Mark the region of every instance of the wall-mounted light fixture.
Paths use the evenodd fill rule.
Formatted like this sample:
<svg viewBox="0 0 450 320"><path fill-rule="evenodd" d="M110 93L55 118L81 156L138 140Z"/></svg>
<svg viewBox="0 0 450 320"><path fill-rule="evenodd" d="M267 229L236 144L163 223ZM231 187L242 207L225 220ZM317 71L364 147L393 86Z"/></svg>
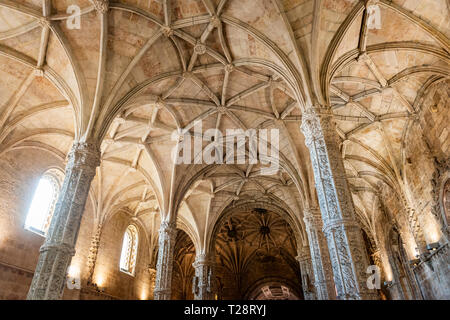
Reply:
<svg viewBox="0 0 450 320"><path fill-rule="evenodd" d="M98 285L99 284L94 284L94 286L96 290L97 291L101 293L103 293L105 290L105 288Z"/></svg>
<svg viewBox="0 0 450 320"><path fill-rule="evenodd" d="M87 285L89 286L96 291L100 293L103 293L105 291L104 287L103 287L96 283L88 281Z"/></svg>
<svg viewBox="0 0 450 320"><path fill-rule="evenodd" d="M67 273L66 282L68 289L71 290L77 289L77 290L81 289L81 285L80 272L78 267L71 265L68 269Z"/></svg>
<svg viewBox="0 0 450 320"><path fill-rule="evenodd" d="M440 246L439 242L435 242L435 243L428 244L427 246L427 250L432 252L437 250Z"/></svg>
<svg viewBox="0 0 450 320"><path fill-rule="evenodd" d="M411 266L415 267L419 264L421 260L419 259L412 259L414 260L410 260L410 262L409 262Z"/></svg>

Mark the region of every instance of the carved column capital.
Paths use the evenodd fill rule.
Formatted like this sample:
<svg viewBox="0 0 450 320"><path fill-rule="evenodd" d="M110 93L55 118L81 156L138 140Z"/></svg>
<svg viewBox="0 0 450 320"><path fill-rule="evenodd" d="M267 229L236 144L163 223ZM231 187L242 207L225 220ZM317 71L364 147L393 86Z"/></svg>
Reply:
<svg viewBox="0 0 450 320"><path fill-rule="evenodd" d="M193 266L194 268L199 267L204 265L209 266L214 266L215 264L215 259L211 255L205 254L200 254L198 255L197 255L193 264Z"/></svg>
<svg viewBox="0 0 450 320"><path fill-rule="evenodd" d="M68 160L67 165L76 168L82 168L94 171L94 175L96 169L100 164L100 150L98 145L93 143L83 142L75 142L73 145L71 150L68 155Z"/></svg>
<svg viewBox="0 0 450 320"><path fill-rule="evenodd" d="M295 258L297 261L301 263L301 262L306 261L311 259L310 248L309 246L304 246L298 251L298 255Z"/></svg>
<svg viewBox="0 0 450 320"><path fill-rule="evenodd" d="M308 208L304 210L304 217L303 219L307 228L311 228L319 230L322 229L323 224L322 219L319 208Z"/></svg>
<svg viewBox="0 0 450 320"><path fill-rule="evenodd" d="M300 267L302 287L304 295L305 300L316 300L317 298L316 291L314 285L314 275L310 250L309 246L303 246L298 252L296 259L299 263Z"/></svg>
<svg viewBox="0 0 450 320"><path fill-rule="evenodd" d="M177 233L176 224L175 222L171 222L163 221L161 223L159 231L160 235L163 234L168 236L166 237L169 237L174 240L174 237L175 239Z"/></svg>
<svg viewBox="0 0 450 320"><path fill-rule="evenodd" d="M313 141L319 138L323 137L324 130L334 130L333 116L329 108L318 106L316 107L309 108L303 112L302 116L302 120L301 129L305 137L305 142L308 147L312 146Z"/></svg>

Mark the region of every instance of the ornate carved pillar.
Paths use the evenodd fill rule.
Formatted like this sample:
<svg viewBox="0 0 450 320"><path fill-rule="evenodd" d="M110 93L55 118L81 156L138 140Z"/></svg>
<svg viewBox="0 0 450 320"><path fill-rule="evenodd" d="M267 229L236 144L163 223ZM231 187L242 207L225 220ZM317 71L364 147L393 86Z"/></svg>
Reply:
<svg viewBox="0 0 450 320"><path fill-rule="evenodd" d="M92 283L92 280L95 268L96 261L100 242L100 238L102 230L102 224L97 224L96 226L95 233L92 237L89 252L87 264L88 268L88 277L87 282L88 284Z"/></svg>
<svg viewBox="0 0 450 320"><path fill-rule="evenodd" d="M214 272L215 262L214 258L205 254L201 254L196 256L195 262L193 264L195 271L195 276L193 279L193 287L192 287L195 299L196 300L215 300L215 288L216 290Z"/></svg>
<svg viewBox="0 0 450 320"><path fill-rule="evenodd" d="M322 220L320 214L320 210L313 208L304 210L304 219L309 240L312 264L314 271L316 294L318 300L330 300L336 298L336 294L333 279L333 273L326 241L325 237L322 231Z"/></svg>
<svg viewBox="0 0 450 320"><path fill-rule="evenodd" d="M303 247L296 258L300 265L300 268L302 279L301 278L303 290L305 300L315 300L317 299L315 290L314 285L314 279L313 281L314 276L313 269L311 263L310 250L308 246Z"/></svg>
<svg viewBox="0 0 450 320"><path fill-rule="evenodd" d="M350 191L347 183L343 161L339 149L340 142L337 135L331 112L324 108L311 108L303 113L301 128L304 134L306 143L309 149L313 168L315 181L323 222L323 230L327 239L338 299L375 299L377 294L368 289L366 284L367 276L368 258L364 248L361 232L356 220L355 211Z"/></svg>
<svg viewBox="0 0 450 320"><path fill-rule="evenodd" d="M154 293L156 278L157 270L155 268L149 267L148 269L149 273L150 285L151 293L153 293L152 299L154 299Z"/></svg>
<svg viewBox="0 0 450 320"><path fill-rule="evenodd" d="M42 300L61 299L66 281L66 277L67 269L75 252L75 246L87 197L89 192L91 182L96 173L96 168L100 163L100 153L97 145L86 143L74 143L73 147L68 156L64 182L61 189L54 213L45 242L40 249L40 254L38 262L27 299L32 300Z"/></svg>
<svg viewBox="0 0 450 320"><path fill-rule="evenodd" d="M171 285L172 281L173 259L177 231L175 223L163 221L161 224L159 232L159 248L157 264L157 271L155 283L154 298L156 300L171 300Z"/></svg>

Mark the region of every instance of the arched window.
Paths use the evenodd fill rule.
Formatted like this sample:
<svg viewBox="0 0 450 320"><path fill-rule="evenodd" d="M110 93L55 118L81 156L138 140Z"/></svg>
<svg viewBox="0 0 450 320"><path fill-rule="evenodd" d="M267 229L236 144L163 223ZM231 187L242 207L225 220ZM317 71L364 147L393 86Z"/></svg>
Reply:
<svg viewBox="0 0 450 320"><path fill-rule="evenodd" d="M138 235L137 228L132 225L127 227L124 235L120 260L120 270L131 275L134 275L135 271L138 243Z"/></svg>
<svg viewBox="0 0 450 320"><path fill-rule="evenodd" d="M51 221L63 178L63 173L57 169L50 169L42 175L34 194L25 222L25 229L26 229L39 234L45 236L48 230Z"/></svg>

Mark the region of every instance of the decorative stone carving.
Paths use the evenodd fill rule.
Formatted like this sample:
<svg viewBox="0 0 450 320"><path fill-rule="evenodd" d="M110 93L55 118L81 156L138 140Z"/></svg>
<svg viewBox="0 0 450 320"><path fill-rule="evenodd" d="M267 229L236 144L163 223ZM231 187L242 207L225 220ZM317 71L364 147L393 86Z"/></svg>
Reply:
<svg viewBox="0 0 450 320"><path fill-rule="evenodd" d="M205 54L207 50L205 45L204 44L199 42L199 43L196 44L194 48L194 52L199 55L201 55Z"/></svg>
<svg viewBox="0 0 450 320"><path fill-rule="evenodd" d="M316 294L318 300L326 300L335 299L336 297L332 275L332 271L330 259L325 237L322 231L322 221L319 209L311 208L304 211L304 218L310 247L312 264L314 271Z"/></svg>
<svg viewBox="0 0 450 320"><path fill-rule="evenodd" d="M220 26L221 25L221 21L219 17L215 15L211 17L210 22L212 26L216 28Z"/></svg>
<svg viewBox="0 0 450 320"><path fill-rule="evenodd" d="M230 73L234 71L234 65L230 63L231 64L227 64L224 69L225 69L226 72Z"/></svg>
<svg viewBox="0 0 450 320"><path fill-rule="evenodd" d="M419 251L422 255L427 253L426 252L426 241L421 227L418 218L418 216L415 209L407 206L405 206L405 209L406 215L410 229L411 232L414 238L417 245Z"/></svg>
<svg viewBox="0 0 450 320"><path fill-rule="evenodd" d="M42 17L42 18L38 20L39 25L43 28L50 28L51 24L51 21L44 17Z"/></svg>
<svg viewBox="0 0 450 320"><path fill-rule="evenodd" d="M224 106L221 106L217 107L217 109L218 113L222 114L226 114L227 112L227 108Z"/></svg>
<svg viewBox="0 0 450 320"><path fill-rule="evenodd" d="M318 198L323 220L323 230L326 236L334 276L334 280L338 295L338 299L373 299L377 297L376 292L371 292L366 285L367 276L366 271L369 264L367 255L363 246L363 241L360 229L356 221L355 210L346 178L345 171L339 148L340 143L330 109L321 108L311 108L303 113L301 128L304 134L306 143L310 152Z"/></svg>
<svg viewBox="0 0 450 320"><path fill-rule="evenodd" d="M88 268L88 278L87 280L88 284L92 283L93 275L94 273L97 256L100 243L100 239L102 230L102 226L101 224L97 224L95 232L91 240L87 264Z"/></svg>
<svg viewBox="0 0 450 320"><path fill-rule="evenodd" d="M94 7L96 11L102 14L107 13L109 9L109 1L107 0L90 0Z"/></svg>
<svg viewBox="0 0 450 320"><path fill-rule="evenodd" d="M45 72L43 68L35 68L34 73L36 77L43 77L45 76Z"/></svg>
<svg viewBox="0 0 450 320"><path fill-rule="evenodd" d="M151 285L153 286L155 285L157 270L151 267L148 268L148 269L150 276L149 278L150 280Z"/></svg>
<svg viewBox="0 0 450 320"><path fill-rule="evenodd" d="M192 72L186 71L187 72L183 72L182 77L185 79L190 79L194 76Z"/></svg>
<svg viewBox="0 0 450 320"><path fill-rule="evenodd" d="M159 250L157 264L157 271L155 284L154 297L155 300L169 300L171 297L171 288L173 264L173 258L177 232L175 223L163 221L161 224L159 232Z"/></svg>
<svg viewBox="0 0 450 320"><path fill-rule="evenodd" d="M435 164L436 170L433 175L431 183L432 183L432 199L433 197L432 211L440 223L443 234L447 239L444 239L448 242L450 239L450 227L449 223L450 211L450 159L445 160L441 161L435 159Z"/></svg>
<svg viewBox="0 0 450 320"><path fill-rule="evenodd" d="M58 200L45 242L40 249L40 255L31 286L28 294L27 299L32 300L48 300L61 299L66 281L66 273L72 257L75 253L75 246L81 221L90 187L91 182L94 177L96 172L96 168L100 163L100 152L97 145L86 143L74 143L72 149L69 153L64 182L62 186Z"/></svg>
<svg viewBox="0 0 450 320"><path fill-rule="evenodd" d="M169 38L169 37L173 36L174 32L175 31L171 28L167 26L163 26L161 29L164 36Z"/></svg>
<svg viewBox="0 0 450 320"><path fill-rule="evenodd" d="M299 263L301 272L302 279L302 286L305 300L317 300L316 293L314 286L314 275L309 247L303 247L296 259Z"/></svg>
<svg viewBox="0 0 450 320"><path fill-rule="evenodd" d="M193 264L195 271L195 275L193 279L193 291L195 300L214 300L215 296L215 288L216 290L215 281L214 270L215 262L213 257L210 257L204 254L201 254L196 256L195 262Z"/></svg>
<svg viewBox="0 0 450 320"><path fill-rule="evenodd" d="M157 271L155 268L150 265L149 265L148 269L149 275L150 286L151 292L154 292L156 279Z"/></svg>

